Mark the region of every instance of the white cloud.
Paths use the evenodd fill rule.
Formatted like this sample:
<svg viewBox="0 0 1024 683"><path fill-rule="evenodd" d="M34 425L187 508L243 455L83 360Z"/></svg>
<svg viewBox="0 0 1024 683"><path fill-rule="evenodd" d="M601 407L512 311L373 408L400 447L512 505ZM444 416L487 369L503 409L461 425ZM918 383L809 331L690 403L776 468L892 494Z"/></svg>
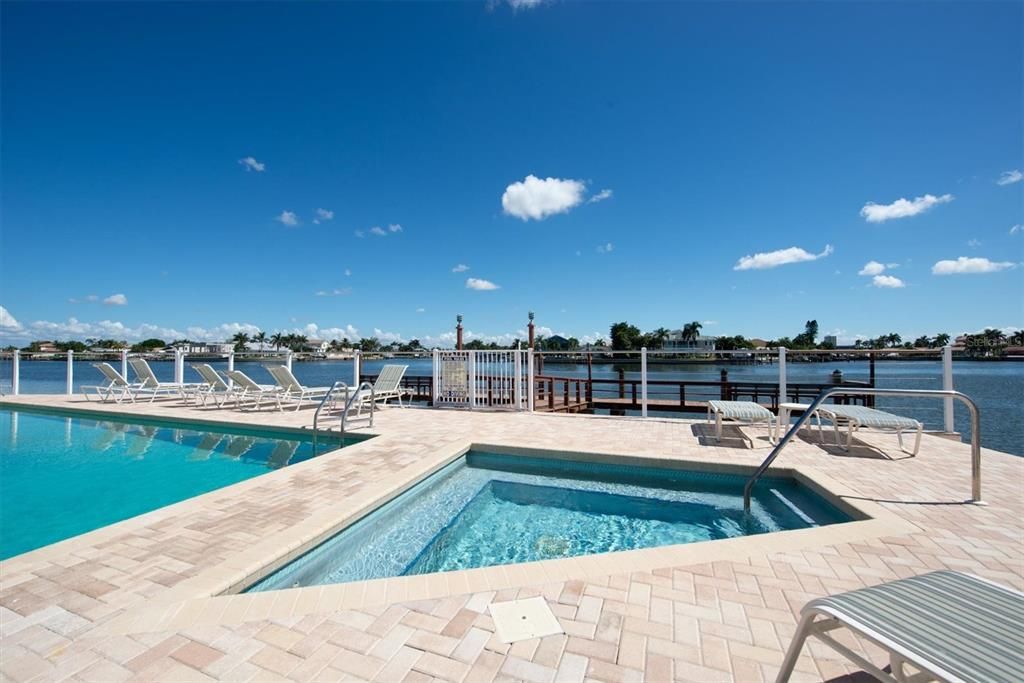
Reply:
<svg viewBox="0 0 1024 683"><path fill-rule="evenodd" d="M979 274L996 272L1007 269L1013 268L1017 265L1012 262L995 262L983 257L966 257L962 256L954 260L941 260L935 263L931 272L936 275L969 274Z"/></svg>
<svg viewBox="0 0 1024 683"><path fill-rule="evenodd" d="M427 310L425 308L421 307L420 307L415 310L416 313L423 313Z"/></svg>
<svg viewBox="0 0 1024 683"><path fill-rule="evenodd" d="M373 336L383 343L401 342L405 341L403 337L400 333L384 331L379 328L374 328L373 332Z"/></svg>
<svg viewBox="0 0 1024 683"><path fill-rule="evenodd" d="M480 291L487 291L499 289L500 286L488 280L475 278L467 278L465 285L466 288Z"/></svg>
<svg viewBox="0 0 1024 683"><path fill-rule="evenodd" d="M352 271L348 268L347 268L345 269L344 270L344 275L347 277L352 275Z"/></svg>
<svg viewBox="0 0 1024 683"><path fill-rule="evenodd" d="M321 208L317 208L315 212L316 216L313 221L314 224L319 224L323 221L328 221L333 220L334 216L334 211L326 209Z"/></svg>
<svg viewBox="0 0 1024 683"><path fill-rule="evenodd" d="M877 223L889 220L915 216L924 212L939 204L947 203L953 200L954 196L950 194L945 194L937 197L929 194L910 200L901 198L890 204L884 205L869 202L862 207L860 213L868 222Z"/></svg>
<svg viewBox="0 0 1024 683"><path fill-rule="evenodd" d="M874 287L883 288L901 288L905 287L905 283L900 279L896 277L888 275L875 275L873 278L872 283Z"/></svg>
<svg viewBox="0 0 1024 683"><path fill-rule="evenodd" d="M379 226L375 226L370 229L370 233L379 236L385 236L388 234L386 230Z"/></svg>
<svg viewBox="0 0 1024 683"><path fill-rule="evenodd" d="M706 326L710 326L719 325L718 321L712 320L706 320L701 322L702 325Z"/></svg>
<svg viewBox="0 0 1024 683"><path fill-rule="evenodd" d="M812 254L799 247L792 247L770 252L758 253L741 257L732 270L768 269L787 264L817 260L833 253L832 245L826 245L825 249L820 254Z"/></svg>
<svg viewBox="0 0 1024 683"><path fill-rule="evenodd" d="M1024 179L1024 173L1017 169L1006 171L1002 173L996 182L998 185L1003 186L1019 182Z"/></svg>
<svg viewBox="0 0 1024 683"><path fill-rule="evenodd" d="M0 306L0 332L12 333L19 332L23 329L18 320L13 317L5 307Z"/></svg>
<svg viewBox="0 0 1024 683"><path fill-rule="evenodd" d="M399 224L388 224L388 231L392 233L397 233L403 231L403 227Z"/></svg>
<svg viewBox="0 0 1024 683"><path fill-rule="evenodd" d="M548 1L549 0L505 0L514 11L523 10L535 8Z"/></svg>
<svg viewBox="0 0 1024 683"><path fill-rule="evenodd" d="M296 213L286 210L281 212L275 219L285 225L291 227L297 226L299 223Z"/></svg>
<svg viewBox="0 0 1024 683"><path fill-rule="evenodd" d="M123 294L119 293L117 294L113 294L103 299L103 304L107 305L111 305L122 306L128 303L127 297Z"/></svg>
<svg viewBox="0 0 1024 683"><path fill-rule="evenodd" d="M608 243L601 245L596 246L596 251L599 253L609 253L613 251L614 247L612 243L608 242Z"/></svg>
<svg viewBox="0 0 1024 683"><path fill-rule="evenodd" d="M582 202L585 189L584 181L569 179L547 178L542 180L531 174L522 181L518 181L508 185L501 199L504 213L524 220L542 220L549 216L567 212Z"/></svg>
<svg viewBox="0 0 1024 683"><path fill-rule="evenodd" d="M348 295L352 293L352 288L337 288L330 290L322 290L315 292L315 296L343 296Z"/></svg>
<svg viewBox="0 0 1024 683"><path fill-rule="evenodd" d="M981 246L982 243L978 240L973 238L967 241L967 245L972 248L976 248L980 246Z"/></svg>
<svg viewBox="0 0 1024 683"><path fill-rule="evenodd" d="M364 238L365 234L364 231L360 230L356 230L355 229L354 234L357 238Z"/></svg>
<svg viewBox="0 0 1024 683"><path fill-rule="evenodd" d="M99 296L91 294L80 299L72 297L68 299L68 303L76 304L89 302L90 303L99 301Z"/></svg>
<svg viewBox="0 0 1024 683"><path fill-rule="evenodd" d="M1020 224L1014 224L1010 229L1008 234L1012 235L1016 234L1024 230L1024 225Z"/></svg>
<svg viewBox="0 0 1024 683"><path fill-rule="evenodd" d="M596 203L611 198L613 195L613 191L610 189L602 189L596 194L590 197L587 201L587 203Z"/></svg>
<svg viewBox="0 0 1024 683"><path fill-rule="evenodd" d="M867 263L858 273L858 275L869 276L880 275L886 268L885 264L880 263L872 260Z"/></svg>
<svg viewBox="0 0 1024 683"><path fill-rule="evenodd" d="M470 268L468 265L460 263L451 269L451 272L456 273L460 273L468 271Z"/></svg>
<svg viewBox="0 0 1024 683"><path fill-rule="evenodd" d="M265 163L258 162L253 156L248 156L239 160L238 163L244 167L246 171L250 171L263 172L265 169Z"/></svg>

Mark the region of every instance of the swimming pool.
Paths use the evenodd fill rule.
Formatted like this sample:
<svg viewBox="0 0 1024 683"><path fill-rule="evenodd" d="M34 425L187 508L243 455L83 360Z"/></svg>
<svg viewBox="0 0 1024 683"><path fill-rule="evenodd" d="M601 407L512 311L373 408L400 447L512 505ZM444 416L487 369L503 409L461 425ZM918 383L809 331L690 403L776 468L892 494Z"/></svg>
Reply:
<svg viewBox="0 0 1024 683"><path fill-rule="evenodd" d="M0 559L4 559L313 457L311 440L294 433L201 426L133 418L129 421L105 417L89 417L32 410L0 408ZM320 439L317 454L337 448L341 441Z"/></svg>
<svg viewBox="0 0 1024 683"><path fill-rule="evenodd" d="M742 492L746 476L652 467L499 454L471 451L302 556L248 588L249 592L430 573L737 537L851 521L850 516L792 478L763 478L756 487L750 515L744 514Z"/></svg>

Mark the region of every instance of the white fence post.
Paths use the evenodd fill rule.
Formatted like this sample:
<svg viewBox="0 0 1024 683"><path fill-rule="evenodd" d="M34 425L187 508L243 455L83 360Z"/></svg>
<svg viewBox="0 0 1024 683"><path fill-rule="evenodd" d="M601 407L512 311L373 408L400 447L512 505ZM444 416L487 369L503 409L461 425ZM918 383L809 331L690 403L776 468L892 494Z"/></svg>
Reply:
<svg viewBox="0 0 1024 683"><path fill-rule="evenodd" d="M518 346L514 353L514 381L512 385L515 398L515 409L522 412L524 402L523 392L522 369L522 352Z"/></svg>
<svg viewBox="0 0 1024 683"><path fill-rule="evenodd" d="M12 358L12 394L16 396L19 395L20 389L20 350L16 349L13 353ZM11 416L16 415L14 412Z"/></svg>
<svg viewBox="0 0 1024 683"><path fill-rule="evenodd" d="M535 405L535 364L534 353L532 349L527 349L527 410L534 413Z"/></svg>
<svg viewBox="0 0 1024 683"><path fill-rule="evenodd" d="M468 351L468 396L470 409L472 410L476 408L476 351Z"/></svg>
<svg viewBox="0 0 1024 683"><path fill-rule="evenodd" d="M175 348L174 382L179 384L184 383L184 367L185 351L181 348Z"/></svg>
<svg viewBox="0 0 1024 683"><path fill-rule="evenodd" d="M359 350L355 350L353 354L353 382L352 386L357 388L360 384L361 370L361 353Z"/></svg>
<svg viewBox="0 0 1024 683"><path fill-rule="evenodd" d="M127 380L128 376L128 353L129 351L126 347L121 350L121 362L120 364L122 377Z"/></svg>
<svg viewBox="0 0 1024 683"><path fill-rule="evenodd" d="M942 351L943 377L943 390L950 391L954 390L952 363L952 345L945 345ZM944 432L951 433L955 432L954 413L954 405L952 396L944 398Z"/></svg>
<svg viewBox="0 0 1024 683"><path fill-rule="evenodd" d="M233 349L228 353L227 364L227 369L228 373L234 371L235 367L235 352ZM227 383L229 387L233 387L233 381L228 374L228 381Z"/></svg>
<svg viewBox="0 0 1024 683"><path fill-rule="evenodd" d="M641 351L641 414L645 419L648 415L648 400L647 355L647 348L642 346Z"/></svg>
<svg viewBox="0 0 1024 683"><path fill-rule="evenodd" d="M779 396L778 401L779 405L788 401L787 395L788 395L786 371L786 347L778 347L779 383Z"/></svg>
<svg viewBox="0 0 1024 683"><path fill-rule="evenodd" d="M66 380L66 394L70 397L73 393L73 382L74 372L73 368L74 350L67 350L67 357Z"/></svg>
<svg viewBox="0 0 1024 683"><path fill-rule="evenodd" d="M285 366L291 373L292 369L293 359L294 352L290 349L286 353L285 362Z"/></svg>
<svg viewBox="0 0 1024 683"><path fill-rule="evenodd" d="M435 347L432 352L432 405L437 408L439 393L439 375L440 363L439 359L440 351Z"/></svg>

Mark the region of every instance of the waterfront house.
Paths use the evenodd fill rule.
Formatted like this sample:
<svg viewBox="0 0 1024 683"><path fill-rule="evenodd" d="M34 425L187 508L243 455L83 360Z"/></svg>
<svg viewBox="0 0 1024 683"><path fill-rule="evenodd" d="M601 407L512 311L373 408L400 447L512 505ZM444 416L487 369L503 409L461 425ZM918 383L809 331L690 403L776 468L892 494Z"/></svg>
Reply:
<svg viewBox="0 0 1024 683"><path fill-rule="evenodd" d="M669 351L678 351L710 353L715 351L717 338L716 336L704 335L698 335L692 338L686 337L681 329L670 331L668 336L662 346L662 350Z"/></svg>
<svg viewBox="0 0 1024 683"><path fill-rule="evenodd" d="M325 340L315 339L310 339L303 343L302 350L305 352L320 354L326 354L330 347L330 342Z"/></svg>

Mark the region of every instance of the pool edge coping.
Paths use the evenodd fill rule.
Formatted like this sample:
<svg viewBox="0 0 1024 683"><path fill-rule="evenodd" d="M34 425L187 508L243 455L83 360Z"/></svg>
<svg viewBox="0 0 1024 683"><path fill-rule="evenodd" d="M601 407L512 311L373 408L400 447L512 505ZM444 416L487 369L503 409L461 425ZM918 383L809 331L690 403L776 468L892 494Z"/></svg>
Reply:
<svg viewBox="0 0 1024 683"><path fill-rule="evenodd" d="M755 466L695 459L594 451L541 449L466 440L449 445L379 482L364 495L335 505L188 579L167 590L154 602L117 616L102 627L111 634L173 630L198 625L236 624L254 620L297 617L350 609L578 579L585 580L614 575L727 560L747 559L762 554L790 551L902 535L918 531L917 526L878 503L860 496L856 491L811 467L772 467L770 474L793 477L856 519L826 526L782 531L750 536L419 575L395 577L250 593L239 592L312 549L471 450L573 459L728 473L753 472Z"/></svg>

